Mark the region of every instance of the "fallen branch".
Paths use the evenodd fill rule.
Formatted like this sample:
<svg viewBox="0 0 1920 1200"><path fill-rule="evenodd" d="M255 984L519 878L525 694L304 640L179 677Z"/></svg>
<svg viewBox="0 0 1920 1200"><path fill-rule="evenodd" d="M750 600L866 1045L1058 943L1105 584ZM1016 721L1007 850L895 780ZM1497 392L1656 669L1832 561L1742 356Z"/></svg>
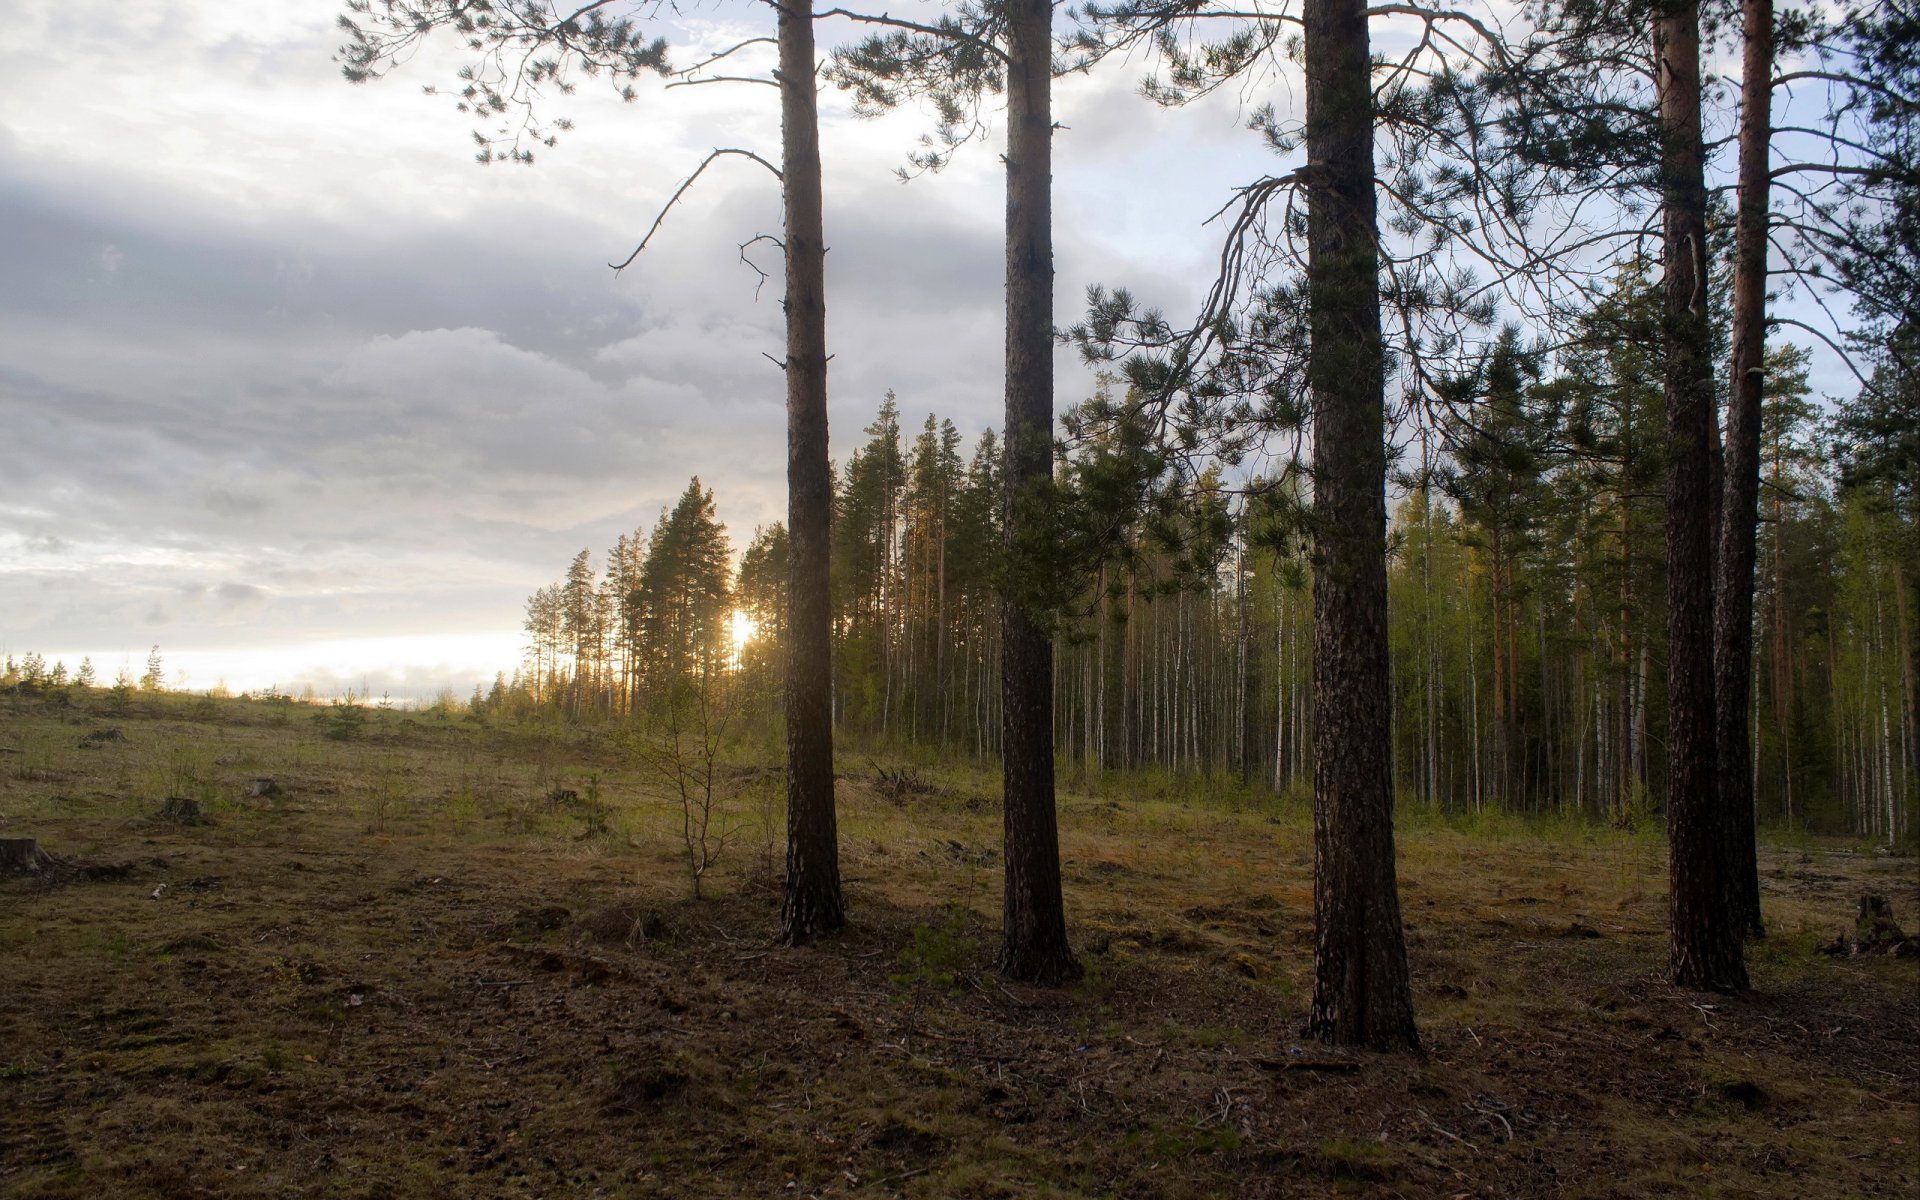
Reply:
<svg viewBox="0 0 1920 1200"><path fill-rule="evenodd" d="M1478 1147L1472 1142L1439 1126L1424 1110L1416 1110L1430 1128L1444 1136L1466 1147L1471 1151L1478 1154Z"/></svg>
<svg viewBox="0 0 1920 1200"><path fill-rule="evenodd" d="M1360 1071L1361 1065L1358 1061L1345 1059L1304 1058L1272 1059L1252 1059L1258 1067L1271 1070L1325 1071L1346 1073Z"/></svg>

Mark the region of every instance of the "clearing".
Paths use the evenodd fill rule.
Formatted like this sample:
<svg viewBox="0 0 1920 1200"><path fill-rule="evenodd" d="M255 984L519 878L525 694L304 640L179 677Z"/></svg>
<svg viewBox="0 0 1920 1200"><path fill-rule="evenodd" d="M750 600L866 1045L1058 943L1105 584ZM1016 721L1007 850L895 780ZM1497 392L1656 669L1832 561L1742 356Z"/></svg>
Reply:
<svg viewBox="0 0 1920 1200"><path fill-rule="evenodd" d="M852 930L815 948L772 949L783 824L777 773L735 751L720 823L734 833L698 901L689 898L680 811L611 733L488 727L448 716L169 696L106 708L97 695L74 707L0 697L0 838L32 838L66 862L0 882L0 1196L833 1196L1914 1196L1920 1189L1920 965L1908 958L1822 955L1865 891L1886 895L1909 932L1920 919L1916 862L1836 841L1770 842L1761 866L1771 937L1750 949L1754 991L1737 999L1679 992L1665 984L1665 847L1659 836L1568 824L1402 817L1399 864L1425 1056L1340 1054L1301 1040L1310 974L1311 819L1299 804L1127 780L1062 791L1068 918L1088 978L1060 992L1001 984L991 969L999 899L998 814L985 770L843 759L841 831Z"/></svg>

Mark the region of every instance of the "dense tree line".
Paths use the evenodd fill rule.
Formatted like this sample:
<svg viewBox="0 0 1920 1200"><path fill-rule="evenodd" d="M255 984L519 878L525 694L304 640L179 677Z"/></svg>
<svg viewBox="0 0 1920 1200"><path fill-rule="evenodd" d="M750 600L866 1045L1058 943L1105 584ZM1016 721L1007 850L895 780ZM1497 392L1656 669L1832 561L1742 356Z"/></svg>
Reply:
<svg viewBox="0 0 1920 1200"><path fill-rule="evenodd" d="M1388 561L1394 778L1399 801L1443 812L1579 813L1598 821L1640 822L1660 808L1667 768L1658 372L1654 285L1636 266L1588 318L1587 336L1548 364L1511 332L1447 387L1455 400L1435 423L1400 436ZM1306 485L1230 479L1217 467L1170 508L1111 515L1118 552L1102 559L1060 607L1056 627L1055 731L1060 765L1086 780L1117 770L1202 775L1303 794L1312 774L1310 660L1313 565L1294 519ZM1762 514L1755 593L1755 788L1763 821L1892 838L1911 834L1917 797L1914 683L1916 531L1912 482L1874 465L1896 448L1873 430L1870 391L1824 415L1807 393L1805 351L1774 346L1764 411ZM963 456L960 430L931 414L909 439L891 393L836 474L832 552L833 702L836 730L862 744L930 747L985 759L997 753L1000 451L990 430ZM663 679L725 672L773 717L782 660L787 535L778 523L755 531L736 568L710 492L695 481L653 528L618 538L597 575L588 552L527 602L529 653L516 681L528 701L570 716L642 715ZM1069 493L1093 440L1064 438L1056 472ZM736 645L736 609L754 633Z"/></svg>

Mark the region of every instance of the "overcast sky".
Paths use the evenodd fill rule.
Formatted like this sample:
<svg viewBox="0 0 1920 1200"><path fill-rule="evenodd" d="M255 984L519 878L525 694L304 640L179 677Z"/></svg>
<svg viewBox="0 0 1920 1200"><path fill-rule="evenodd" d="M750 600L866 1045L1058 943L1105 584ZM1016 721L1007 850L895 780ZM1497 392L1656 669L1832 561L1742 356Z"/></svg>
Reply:
<svg viewBox="0 0 1920 1200"><path fill-rule="evenodd" d="M599 554L622 532L649 525L695 473L714 488L737 547L784 511L784 398L777 276L759 293L735 246L780 224L776 181L735 159L712 169L632 271L611 273L679 182L714 145L741 145L778 160L777 93L766 87L643 88L630 106L589 82L560 108L577 126L531 168L474 163L471 120L420 87L450 81L459 51L441 40L382 83L348 86L334 61L339 1L13 0L0 44L0 419L0 651L93 660L105 678L158 644L184 686L364 688L401 696L469 686L518 661L523 600L585 546ZM932 410L972 435L999 422L1003 198L997 127L944 173L903 185L892 174L929 123L919 111L862 121L831 91L823 96L834 454L844 456L890 387L911 427ZM1245 98L1231 93L1173 114L1137 98L1140 63L1058 85L1056 184L1058 319L1071 321L1088 283L1126 284L1177 313L1196 300L1218 250L1203 222L1230 189L1277 167L1245 127ZM680 63L769 28L762 5L703 6L661 27ZM1062 350L1059 403L1085 396L1090 377ZM823 24L825 44L852 32Z"/></svg>

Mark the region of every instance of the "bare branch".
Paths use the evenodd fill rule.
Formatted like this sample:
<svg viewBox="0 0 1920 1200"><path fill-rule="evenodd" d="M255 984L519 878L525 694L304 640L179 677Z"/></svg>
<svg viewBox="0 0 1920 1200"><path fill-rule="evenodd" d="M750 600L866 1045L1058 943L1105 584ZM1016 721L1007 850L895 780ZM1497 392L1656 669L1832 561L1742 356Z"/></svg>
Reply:
<svg viewBox="0 0 1920 1200"><path fill-rule="evenodd" d="M1826 332L1799 320L1775 314L1769 314L1769 320L1771 324L1796 327L1815 336L1837 355L1848 369L1863 386L1872 387L1870 380L1860 370L1847 350L1837 343Z"/></svg>
<svg viewBox="0 0 1920 1200"><path fill-rule="evenodd" d="M740 76L726 76L722 75L697 78L684 78L675 80L664 85L665 89L716 83L741 83L762 85L779 88L778 80L767 78Z"/></svg>
<svg viewBox="0 0 1920 1200"><path fill-rule="evenodd" d="M1769 178L1775 180L1791 174L1805 172L1862 177L1885 180L1892 178L1892 172L1884 169L1838 164L1798 163L1775 168L1769 172Z"/></svg>
<svg viewBox="0 0 1920 1200"><path fill-rule="evenodd" d="M747 256L747 249L761 242L768 242L784 251L785 243L779 238L769 234L761 233L739 244L738 249L739 261L746 265L758 275L755 291L755 298L757 303L761 289L769 277L768 273L760 267Z"/></svg>
<svg viewBox="0 0 1920 1200"><path fill-rule="evenodd" d="M771 163L752 151L730 147L714 149L687 179L682 182L656 216L647 232L633 252L622 263L608 264L617 274L629 266L647 246L664 221L669 211L678 202L710 165L723 156L740 156L764 166L777 179L784 181L784 174Z"/></svg>
<svg viewBox="0 0 1920 1200"><path fill-rule="evenodd" d="M777 45L777 38L761 36L747 39L691 65L680 73L690 75L730 56L735 53L755 45Z"/></svg>

